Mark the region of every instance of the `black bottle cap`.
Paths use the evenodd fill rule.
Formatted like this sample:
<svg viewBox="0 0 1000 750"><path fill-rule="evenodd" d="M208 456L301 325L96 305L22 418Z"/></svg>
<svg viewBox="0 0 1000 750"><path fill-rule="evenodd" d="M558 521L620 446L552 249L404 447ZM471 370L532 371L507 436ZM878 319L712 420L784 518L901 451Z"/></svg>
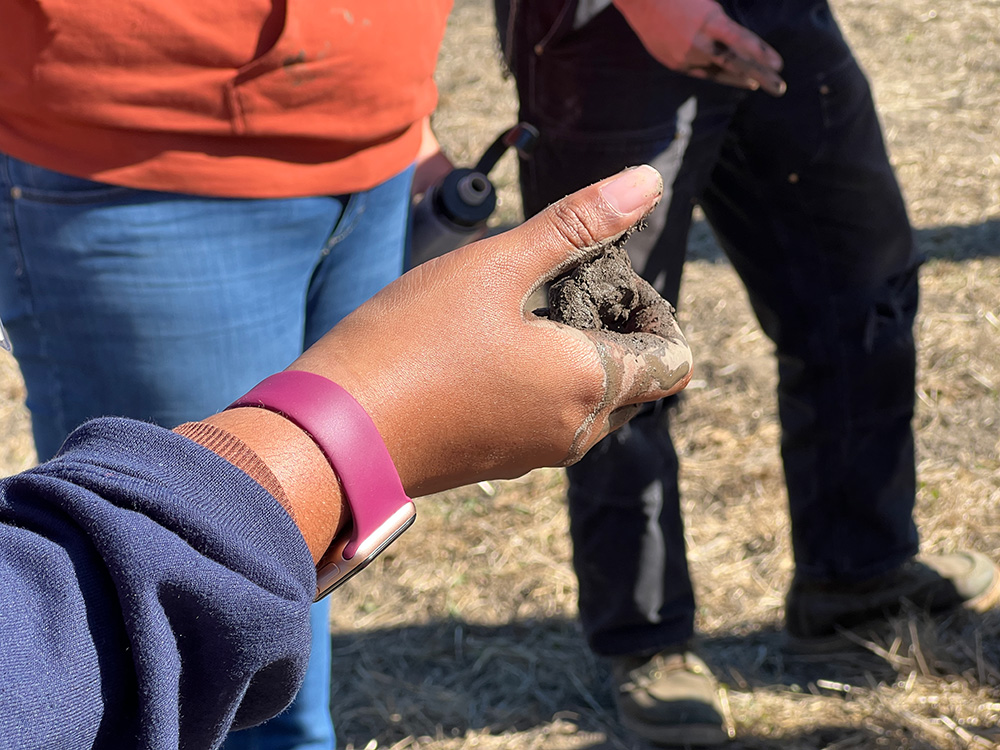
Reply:
<svg viewBox="0 0 1000 750"><path fill-rule="evenodd" d="M443 217L458 225L471 228L484 223L496 208L496 195L494 186L485 174L468 168L457 168L448 174L435 192L435 206Z"/></svg>

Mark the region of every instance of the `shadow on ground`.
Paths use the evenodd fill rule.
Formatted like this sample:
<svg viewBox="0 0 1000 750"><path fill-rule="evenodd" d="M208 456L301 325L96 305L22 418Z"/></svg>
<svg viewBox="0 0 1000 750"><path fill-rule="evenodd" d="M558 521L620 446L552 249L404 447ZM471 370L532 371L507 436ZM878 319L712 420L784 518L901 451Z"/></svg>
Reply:
<svg viewBox="0 0 1000 750"><path fill-rule="evenodd" d="M336 635L332 637L334 674L333 712L341 747L365 748L374 738L380 747L392 747L410 737L430 736L445 739L485 730L491 735L531 732L555 722L571 728L565 744L551 740L530 747L603 748L639 748L617 721L606 665L592 656L575 621L553 618L494 626L472 625L458 621L435 621L424 625ZM702 639L702 653L731 695L798 694L803 701L883 701L878 690L902 690L908 674L944 680L981 678L985 689L997 690L1000 658L1000 616L963 613L938 623L914 614L891 620L881 633L865 634L874 650L861 649L817 658L789 658L781 651L782 632L771 624L744 633ZM855 724L815 726L794 736L741 737L728 748L779 748L875 747L877 738L910 731L905 718L890 714L874 720L869 716ZM975 654L960 644L979 643Z"/></svg>

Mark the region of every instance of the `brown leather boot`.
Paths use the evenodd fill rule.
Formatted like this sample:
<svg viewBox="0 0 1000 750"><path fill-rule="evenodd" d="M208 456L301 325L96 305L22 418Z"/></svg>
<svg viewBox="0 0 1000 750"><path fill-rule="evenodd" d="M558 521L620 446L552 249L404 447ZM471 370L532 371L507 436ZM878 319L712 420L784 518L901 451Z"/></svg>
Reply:
<svg viewBox="0 0 1000 750"><path fill-rule="evenodd" d="M702 660L684 644L675 649L665 650L650 656L627 656L612 659L613 678L616 686L616 702L622 723L639 737L657 745L701 747L721 744L728 739L718 695L718 686L712 672Z"/></svg>
<svg viewBox="0 0 1000 750"><path fill-rule="evenodd" d="M907 603L933 614L963 607L975 611L984 612L1000 603L1000 568L986 556L976 552L959 552L951 554L913 558L894 570L870 580L850 584L812 581L798 576L794 578L786 600L786 652L804 654L842 650L852 644L841 632L893 616Z"/></svg>

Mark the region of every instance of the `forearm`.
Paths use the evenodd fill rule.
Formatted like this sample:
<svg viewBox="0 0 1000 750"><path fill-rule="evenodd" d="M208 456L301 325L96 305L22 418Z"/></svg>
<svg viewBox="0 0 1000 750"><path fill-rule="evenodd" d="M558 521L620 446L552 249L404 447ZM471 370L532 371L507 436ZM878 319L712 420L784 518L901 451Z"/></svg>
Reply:
<svg viewBox="0 0 1000 750"><path fill-rule="evenodd" d="M0 653L4 653L5 690L0 690L0 734L19 746L96 746L216 746L231 727L262 721L284 708L300 686L310 650L309 610L317 587L315 564L345 520L345 499L330 463L310 436L275 412L253 407L232 409L183 430L198 441L132 420L95 420L71 435L56 459L0 483L0 623ZM353 430L342 432L346 454L376 461L384 476L386 452L411 497L486 479L518 476L536 467L570 464L632 413L636 404L668 396L683 387L690 375L690 355L666 302L638 295L635 331L579 330L524 311L525 302L544 282L601 256L651 209L663 191L659 174L645 166L622 173L569 197L513 231L426 262L363 304L291 365L337 383L367 415L338 400L364 426L361 453L351 453ZM363 504L365 467L338 463L353 500ZM330 401L306 401L320 413ZM374 345L373 331L390 331Z"/></svg>
<svg viewBox="0 0 1000 750"><path fill-rule="evenodd" d="M263 486L282 504L298 527L312 554L314 562L318 562L347 518L341 487L328 461L314 441L296 425L274 412L257 408L237 408L214 415L200 422L183 425L175 430L219 454Z"/></svg>
<svg viewBox="0 0 1000 750"><path fill-rule="evenodd" d="M6 593L0 601L0 642L7 690L0 692L0 732L18 747L67 746L71 739L99 747L120 747L127 736L135 746L210 746L224 735L234 717L241 723L258 722L276 713L291 699L304 672L309 650L309 608L316 587L311 558L289 514L260 486L218 456L170 432L127 420L97 420L73 434L58 458L0 484L0 576ZM268 680L257 680L266 669Z"/></svg>
<svg viewBox="0 0 1000 750"><path fill-rule="evenodd" d="M679 61L686 50L682 49L704 24L706 19L718 9L717 3L709 0L612 0L614 5L641 39L657 38L660 45L671 44L677 48L677 55Z"/></svg>

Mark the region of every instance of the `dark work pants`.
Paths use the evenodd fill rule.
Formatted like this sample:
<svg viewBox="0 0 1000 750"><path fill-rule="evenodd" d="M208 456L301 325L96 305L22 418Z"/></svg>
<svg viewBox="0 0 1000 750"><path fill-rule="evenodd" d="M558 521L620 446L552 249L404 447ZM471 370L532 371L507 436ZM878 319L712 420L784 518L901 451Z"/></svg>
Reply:
<svg viewBox="0 0 1000 750"><path fill-rule="evenodd" d="M581 26L574 26L574 2L533 0L517 3L513 16L498 6L498 22L507 58L518 84L522 118L541 129L540 145L520 166L525 214L530 215L562 196L632 164L653 163L665 177L665 194L646 231L634 235L628 247L634 266L676 304L693 205L700 203L721 245L746 286L756 317L776 346L781 447L790 504L792 543L797 574L821 580L861 580L892 569L918 550L913 516L915 477L912 427L915 357L912 328L918 300L917 259L903 201L886 154L869 87L825 2L724 2L728 14L769 42L784 57L788 94L778 99L697 80L668 70L651 59L617 11L609 7ZM693 634L694 600L686 563L677 484L678 461L669 436L666 408L659 404L604 441L568 471L570 512L581 619L593 650L608 655L649 651L687 639Z"/></svg>

